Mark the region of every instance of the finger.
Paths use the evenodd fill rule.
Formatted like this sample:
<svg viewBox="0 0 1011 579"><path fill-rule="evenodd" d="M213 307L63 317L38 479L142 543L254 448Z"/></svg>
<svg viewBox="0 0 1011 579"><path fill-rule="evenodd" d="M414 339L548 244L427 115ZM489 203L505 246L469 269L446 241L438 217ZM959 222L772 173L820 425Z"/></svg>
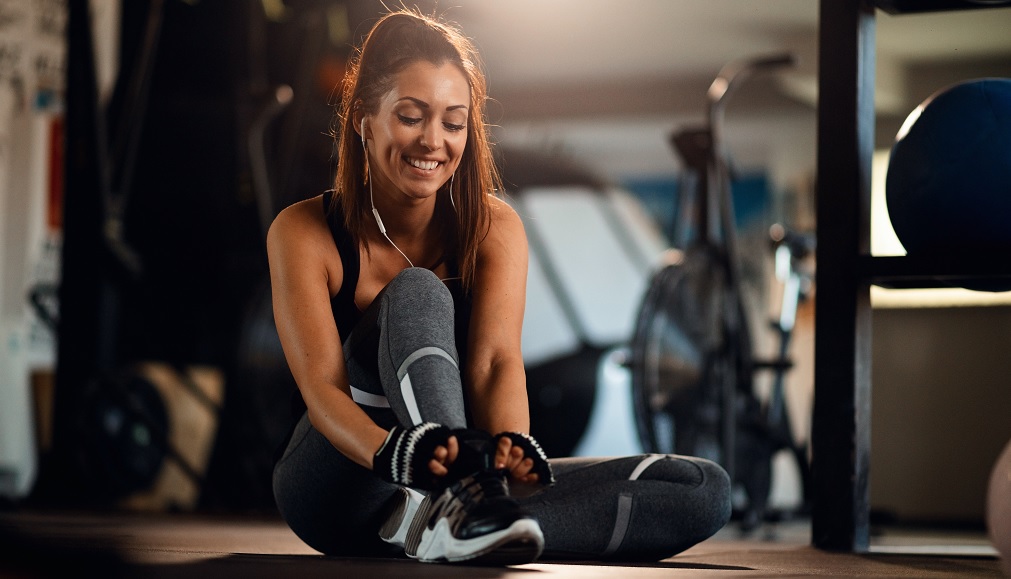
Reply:
<svg viewBox="0 0 1011 579"><path fill-rule="evenodd" d="M518 446L512 446L509 455L508 464L508 468L512 471L516 469L523 462L524 458L524 452L522 448Z"/></svg>
<svg viewBox="0 0 1011 579"><path fill-rule="evenodd" d="M454 463L458 456L459 452L459 443L456 436L450 436L447 442L447 454L443 464L448 465Z"/></svg>
<svg viewBox="0 0 1011 579"><path fill-rule="evenodd" d="M444 476L448 471L444 464L449 450L443 446L438 446L433 452L433 458L428 462L431 473L437 476Z"/></svg>
<svg viewBox="0 0 1011 579"><path fill-rule="evenodd" d="M539 476L535 473L530 473L519 479L520 482L525 483L535 483L539 481Z"/></svg>
<svg viewBox="0 0 1011 579"><path fill-rule="evenodd" d="M529 474L533 467L533 459L527 458L518 462L515 466L510 469L510 473L514 478L521 479Z"/></svg>
<svg viewBox="0 0 1011 579"><path fill-rule="evenodd" d="M448 470L442 463L437 460L433 458L429 463L429 467L431 472L436 476L444 476L448 474Z"/></svg>
<svg viewBox="0 0 1011 579"><path fill-rule="evenodd" d="M433 452L433 460L441 464L446 462L449 451L445 446L437 446Z"/></svg>
<svg viewBox="0 0 1011 579"><path fill-rule="evenodd" d="M495 456L495 468L500 469L508 468L511 451L512 447L512 443L510 439L506 437L499 438Z"/></svg>

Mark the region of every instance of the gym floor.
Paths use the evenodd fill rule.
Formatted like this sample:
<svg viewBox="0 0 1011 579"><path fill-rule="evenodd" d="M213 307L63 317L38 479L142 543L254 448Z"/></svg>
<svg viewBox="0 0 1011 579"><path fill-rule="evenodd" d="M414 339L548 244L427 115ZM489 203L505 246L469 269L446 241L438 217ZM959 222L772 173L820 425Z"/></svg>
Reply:
<svg viewBox="0 0 1011 579"><path fill-rule="evenodd" d="M423 564L411 560L327 558L307 547L278 519L261 516L55 512L14 510L0 512L0 577L38 578L71 576L169 578L228 577L259 578L287 577L424 578L429 577L464 578L550 577L571 578L617 577L626 578L673 577L779 577L784 576L961 578L1002 576L1000 561L983 532L877 529L869 554L830 553L810 547L810 521L799 520L769 525L743 538L733 522L713 538L673 558L653 564L613 564L594 562L544 562L505 568Z"/></svg>

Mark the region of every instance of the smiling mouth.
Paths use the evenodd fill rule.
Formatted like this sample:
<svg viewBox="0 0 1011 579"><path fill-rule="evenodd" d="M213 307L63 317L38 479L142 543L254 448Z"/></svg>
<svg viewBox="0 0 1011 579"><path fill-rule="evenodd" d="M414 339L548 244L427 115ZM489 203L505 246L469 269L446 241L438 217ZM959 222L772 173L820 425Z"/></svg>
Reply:
<svg viewBox="0 0 1011 579"><path fill-rule="evenodd" d="M437 161L425 160L407 157L405 159L407 163L416 168L427 171L433 170L437 168L441 163Z"/></svg>

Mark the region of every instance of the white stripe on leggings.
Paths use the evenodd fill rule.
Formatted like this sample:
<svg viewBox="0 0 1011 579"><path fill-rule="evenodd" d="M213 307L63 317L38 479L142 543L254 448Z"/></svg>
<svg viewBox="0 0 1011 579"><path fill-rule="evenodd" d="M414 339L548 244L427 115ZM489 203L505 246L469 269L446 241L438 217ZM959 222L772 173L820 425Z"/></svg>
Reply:
<svg viewBox="0 0 1011 579"><path fill-rule="evenodd" d="M422 423L420 412L413 390L409 374L404 374L400 382L402 395L413 425L418 425Z"/></svg>
<svg viewBox="0 0 1011 579"><path fill-rule="evenodd" d="M431 346L418 349L405 358L397 371L398 379L402 380L407 373L409 366L414 362L423 357L433 355L442 357L446 359L457 369L459 364L444 349L437 347Z"/></svg>
<svg viewBox="0 0 1011 579"><path fill-rule="evenodd" d="M389 408L390 406L389 402L386 396L378 395L366 392L351 385L350 388L353 401L361 405L365 406L381 408Z"/></svg>
<svg viewBox="0 0 1011 579"><path fill-rule="evenodd" d="M615 524L611 539L603 554L605 556L613 554L620 547L627 532L630 520L633 497L627 493L619 494Z"/></svg>
<svg viewBox="0 0 1011 579"><path fill-rule="evenodd" d="M615 523L611 538L603 554L610 555L617 551L626 535L630 520L632 503L633 500L630 494L622 493L619 497L617 508ZM652 464L666 457L660 454L651 454L642 459L629 476L629 480L637 480L642 473Z"/></svg>
<svg viewBox="0 0 1011 579"><path fill-rule="evenodd" d="M408 371L409 366L414 362L423 357L433 355L442 357L446 359L456 368L458 368L457 362L444 350L437 347L432 346L419 349L409 355L403 362L398 369L397 374L400 381L400 385L403 398L408 411L414 425L422 424L420 412L413 389Z"/></svg>
<svg viewBox="0 0 1011 579"><path fill-rule="evenodd" d="M664 455L658 454L650 454L638 464L629 477L629 480L637 480L642 473L652 464L664 458Z"/></svg>

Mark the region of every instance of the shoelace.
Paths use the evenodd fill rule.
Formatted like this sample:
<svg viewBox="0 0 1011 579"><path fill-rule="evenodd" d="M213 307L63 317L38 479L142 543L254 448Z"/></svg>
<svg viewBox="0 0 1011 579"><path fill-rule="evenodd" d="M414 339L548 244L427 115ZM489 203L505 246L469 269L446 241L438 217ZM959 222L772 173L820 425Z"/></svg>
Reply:
<svg viewBox="0 0 1011 579"><path fill-rule="evenodd" d="M476 505L489 499L507 496L504 484L497 480L498 474L487 473L465 478L449 487L450 497L447 501L441 501L429 516L428 523L429 528L434 527L438 520L444 517L454 522L454 526L465 518ZM457 519L459 511L463 511L463 516Z"/></svg>
<svg viewBox="0 0 1011 579"><path fill-rule="evenodd" d="M440 493L431 493L423 500L418 515L424 518L417 519L408 532L405 542L405 550L410 555L416 553L425 529L433 529L444 518L449 524L454 537L477 506L489 500L508 497L508 491L501 471L483 471L464 478L446 488Z"/></svg>

